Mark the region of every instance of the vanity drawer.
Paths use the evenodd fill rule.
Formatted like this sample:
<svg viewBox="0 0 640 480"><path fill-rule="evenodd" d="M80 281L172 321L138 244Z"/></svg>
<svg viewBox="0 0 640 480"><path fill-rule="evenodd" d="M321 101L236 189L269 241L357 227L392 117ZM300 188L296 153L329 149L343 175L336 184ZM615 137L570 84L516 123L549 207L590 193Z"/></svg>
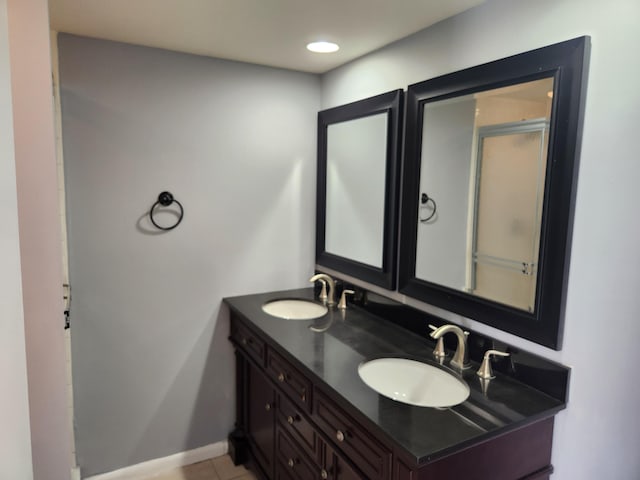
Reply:
<svg viewBox="0 0 640 480"><path fill-rule="evenodd" d="M262 367L265 361L265 356L266 346L264 341L255 333L238 320L232 314L231 318L230 337L236 346L245 352Z"/></svg>
<svg viewBox="0 0 640 480"><path fill-rule="evenodd" d="M317 389L314 393L314 412L313 417L317 425L354 464L371 480L386 480L390 478L392 457L392 452L377 441L362 427L332 401Z"/></svg>
<svg viewBox="0 0 640 480"><path fill-rule="evenodd" d="M314 480L322 478L321 468L317 466L302 453L295 441L288 436L284 429L279 426L276 429L276 454L277 458L276 479L281 480Z"/></svg>
<svg viewBox="0 0 640 480"><path fill-rule="evenodd" d="M314 428L306 416L299 407L297 407L284 395L278 394L279 399L278 418L282 427L296 442L306 453L310 458L315 459L318 457L318 440L316 432Z"/></svg>
<svg viewBox="0 0 640 480"><path fill-rule="evenodd" d="M308 379L295 369L292 365L273 350L269 348L267 351L267 364L266 369L267 373L275 382L293 401L298 406L304 409L304 411L309 412L311 405L310 393L311 391L311 384Z"/></svg>

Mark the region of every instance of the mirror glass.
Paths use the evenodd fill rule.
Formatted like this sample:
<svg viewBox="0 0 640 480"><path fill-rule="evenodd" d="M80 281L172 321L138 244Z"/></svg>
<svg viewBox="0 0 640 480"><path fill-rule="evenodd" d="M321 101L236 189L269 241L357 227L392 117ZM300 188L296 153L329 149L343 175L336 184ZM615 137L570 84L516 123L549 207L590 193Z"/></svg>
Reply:
<svg viewBox="0 0 640 480"><path fill-rule="evenodd" d="M400 293L556 349L560 349L570 252L572 219L576 187L589 46L589 37L581 37L413 84L408 87L404 162L399 274Z"/></svg>
<svg viewBox="0 0 640 480"><path fill-rule="evenodd" d="M420 188L415 277L528 311L534 310L536 288L538 255L553 89L553 78L549 77L425 104L423 109Z"/></svg>
<svg viewBox="0 0 640 480"><path fill-rule="evenodd" d="M395 288L396 268L398 183L399 179L399 148L402 90L397 90L319 112L318 117L318 173L316 241L316 262L319 267L326 267L390 289Z"/></svg>
<svg viewBox="0 0 640 480"><path fill-rule="evenodd" d="M325 248L328 253L380 268L383 260L385 184L387 141L387 113L380 113L374 115L329 125L327 129L327 156L326 241ZM367 171L366 178L361 175Z"/></svg>

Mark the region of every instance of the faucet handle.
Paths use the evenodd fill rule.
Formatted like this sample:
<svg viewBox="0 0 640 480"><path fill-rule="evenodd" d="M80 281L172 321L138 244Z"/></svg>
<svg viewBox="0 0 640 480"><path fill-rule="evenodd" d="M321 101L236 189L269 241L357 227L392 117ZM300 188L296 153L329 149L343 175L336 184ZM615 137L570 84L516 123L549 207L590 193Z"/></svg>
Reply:
<svg viewBox="0 0 640 480"><path fill-rule="evenodd" d="M347 307L346 299L346 295L349 294L351 295L355 293L353 290L345 289L342 292L342 294L337 308L343 310L345 310Z"/></svg>
<svg viewBox="0 0 640 480"><path fill-rule="evenodd" d="M486 380L491 379L496 377L493 373L491 365L491 356L493 355L505 357L510 356L510 354L496 350L487 350L484 355L483 361L479 369L476 373L479 377Z"/></svg>
<svg viewBox="0 0 640 480"><path fill-rule="evenodd" d="M443 337L441 336L437 341L436 346L433 351L433 355L438 359L442 359L446 357L446 353L445 353L443 341ZM438 330L436 329L438 328L433 325L429 324L429 328L433 331Z"/></svg>

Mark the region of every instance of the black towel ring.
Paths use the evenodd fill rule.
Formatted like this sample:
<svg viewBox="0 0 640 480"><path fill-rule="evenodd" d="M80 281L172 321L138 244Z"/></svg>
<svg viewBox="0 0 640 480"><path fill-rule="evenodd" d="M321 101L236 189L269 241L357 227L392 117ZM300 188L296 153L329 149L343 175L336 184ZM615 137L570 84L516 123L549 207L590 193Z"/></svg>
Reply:
<svg viewBox="0 0 640 480"><path fill-rule="evenodd" d="M149 212L149 216L151 221L153 225L159 229L167 231L173 229L179 225L183 218L184 214L184 210L182 204L177 200L173 196L170 192L166 191L159 194L158 199L153 205ZM173 203L175 203L179 206L180 210L179 216L177 220L173 225L166 227L159 225L154 219L154 209L159 205L167 207Z"/></svg>
<svg viewBox="0 0 640 480"><path fill-rule="evenodd" d="M431 213L425 218L420 217L420 222L425 223L432 219L435 215L437 210L437 206L435 200L427 195L426 193L422 193L421 196L421 203L423 207L427 207L431 202L432 209Z"/></svg>

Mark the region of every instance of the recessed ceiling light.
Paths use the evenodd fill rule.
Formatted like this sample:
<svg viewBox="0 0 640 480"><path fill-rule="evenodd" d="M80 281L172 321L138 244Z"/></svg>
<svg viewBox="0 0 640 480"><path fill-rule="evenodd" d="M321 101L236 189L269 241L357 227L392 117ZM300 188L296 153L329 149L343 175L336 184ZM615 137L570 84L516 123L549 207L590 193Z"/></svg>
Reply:
<svg viewBox="0 0 640 480"><path fill-rule="evenodd" d="M331 53L335 52L339 50L339 46L335 43L323 41L313 42L308 44L306 48L311 51L318 53Z"/></svg>

